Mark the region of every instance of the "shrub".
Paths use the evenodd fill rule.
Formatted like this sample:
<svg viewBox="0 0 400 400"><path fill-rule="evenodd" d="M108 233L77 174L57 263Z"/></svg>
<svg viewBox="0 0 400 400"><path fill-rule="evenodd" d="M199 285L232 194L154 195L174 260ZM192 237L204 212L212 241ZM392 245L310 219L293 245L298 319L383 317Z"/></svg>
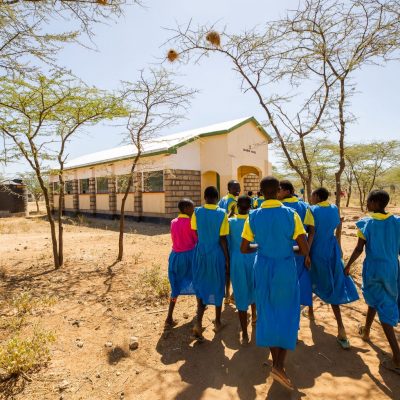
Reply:
<svg viewBox="0 0 400 400"><path fill-rule="evenodd" d="M148 295L154 295L160 299L168 299L170 294L170 287L168 279L166 276L162 274L160 265L153 264L151 269L147 270L141 274L140 282L147 288Z"/></svg>
<svg viewBox="0 0 400 400"><path fill-rule="evenodd" d="M49 345L55 341L55 335L51 332L39 331L35 331L31 338L23 339L17 335L3 345L0 346L0 369L4 369L9 375L18 375L31 372L38 369L46 364L50 359L50 349Z"/></svg>

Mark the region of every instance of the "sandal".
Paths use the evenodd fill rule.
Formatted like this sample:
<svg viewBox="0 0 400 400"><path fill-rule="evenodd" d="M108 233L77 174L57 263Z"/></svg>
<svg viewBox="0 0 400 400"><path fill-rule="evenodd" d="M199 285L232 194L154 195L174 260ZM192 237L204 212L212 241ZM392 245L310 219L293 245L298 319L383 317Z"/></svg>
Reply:
<svg viewBox="0 0 400 400"><path fill-rule="evenodd" d="M201 343L205 341L205 339L202 333L202 329L201 331L197 325L193 327L192 332L193 339Z"/></svg>
<svg viewBox="0 0 400 400"><path fill-rule="evenodd" d="M350 348L350 344L349 340L345 337L346 338L342 338L338 336L337 339L337 341L344 350L349 350Z"/></svg>
<svg viewBox="0 0 400 400"><path fill-rule="evenodd" d="M361 338L362 340L366 342L370 341L370 336L365 334L366 331L365 326L361 325L359 325L358 328L358 334Z"/></svg>
<svg viewBox="0 0 400 400"><path fill-rule="evenodd" d="M279 383L284 387L289 390L292 391L295 389L289 378L287 376L283 375L280 373L274 368L273 367L271 374L272 378Z"/></svg>

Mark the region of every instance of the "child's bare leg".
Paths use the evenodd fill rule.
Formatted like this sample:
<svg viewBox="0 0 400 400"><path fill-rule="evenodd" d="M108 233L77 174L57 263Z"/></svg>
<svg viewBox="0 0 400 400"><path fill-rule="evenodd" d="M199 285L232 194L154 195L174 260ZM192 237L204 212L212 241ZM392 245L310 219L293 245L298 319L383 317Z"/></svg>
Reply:
<svg viewBox="0 0 400 400"><path fill-rule="evenodd" d="M222 306L216 306L215 309L216 313L215 324L215 330L218 331L221 327L222 326L221 319Z"/></svg>
<svg viewBox="0 0 400 400"><path fill-rule="evenodd" d="M225 304L230 304L230 277L227 273L226 277L225 288Z"/></svg>
<svg viewBox="0 0 400 400"><path fill-rule="evenodd" d="M256 323L257 319L256 306L254 302L253 304L251 304L252 320L252 324L254 325Z"/></svg>
<svg viewBox="0 0 400 400"><path fill-rule="evenodd" d="M275 347L270 347L271 354L272 356L273 364L273 368L276 368L276 365L278 362L279 348Z"/></svg>
<svg viewBox="0 0 400 400"><path fill-rule="evenodd" d="M393 363L395 364L397 368L400 368L400 350L393 327L390 325L385 323L381 323L383 329L392 351L393 355Z"/></svg>
<svg viewBox="0 0 400 400"><path fill-rule="evenodd" d="M308 316L310 320L314 320L315 319L313 306L312 305L308 307Z"/></svg>
<svg viewBox="0 0 400 400"><path fill-rule="evenodd" d="M202 323L204 312L206 307L205 306L200 298L197 298L197 320L193 329L195 336L202 337Z"/></svg>
<svg viewBox="0 0 400 400"><path fill-rule="evenodd" d="M341 313L339 305L333 305L332 303L331 307L335 316L337 322L338 328L338 337L341 339L346 339L346 334L342 319Z"/></svg>
<svg viewBox="0 0 400 400"><path fill-rule="evenodd" d="M244 344L248 342L249 340L247 328L247 311L239 311L238 314L239 314L239 318L242 331L242 343Z"/></svg>
<svg viewBox="0 0 400 400"><path fill-rule="evenodd" d="M278 371L283 373L286 375L284 371L285 359L287 354L287 350L282 348L278 348L278 357L277 362L275 367Z"/></svg>
<svg viewBox="0 0 400 400"><path fill-rule="evenodd" d="M376 310L372 307L369 306L368 309L367 313L365 326L361 328L361 332L360 333L364 341L365 340L369 340L370 332L370 330L376 314Z"/></svg>
<svg viewBox="0 0 400 400"><path fill-rule="evenodd" d="M165 322L166 325L170 325L171 327L174 323L173 318L173 312L176 304L177 298L172 298L171 296L170 300L168 312L167 318Z"/></svg>

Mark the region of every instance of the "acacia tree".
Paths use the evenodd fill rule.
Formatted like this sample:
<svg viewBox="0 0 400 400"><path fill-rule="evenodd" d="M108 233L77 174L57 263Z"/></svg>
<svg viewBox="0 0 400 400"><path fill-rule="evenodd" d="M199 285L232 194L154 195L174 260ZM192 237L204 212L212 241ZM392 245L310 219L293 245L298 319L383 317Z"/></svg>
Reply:
<svg viewBox="0 0 400 400"><path fill-rule="evenodd" d="M298 174L310 193L313 174L305 141L306 137L321 132L332 132L332 127L338 131L339 164L335 174L336 202L340 207L341 178L345 165L344 153L346 126L353 119L349 110L349 101L352 91L352 78L355 71L366 65L388 60L399 48L399 2L395 0L381 3L377 0L351 0L347 1L325 0L308 0L299 3L299 9L289 12L285 18L240 34L228 34L225 29L217 33L214 26L194 26L191 22L186 26L172 29L173 36L168 43L176 44L176 54L185 61L197 55L196 61L212 53L222 54L229 59L233 68L240 76L243 91L253 91L267 117L267 122L278 141L290 167ZM295 161L297 153L293 155L286 143L298 142L301 150L301 162L304 168L299 168ZM300 105L296 112L289 113L284 106L289 100ZM288 85L295 92L301 92L300 96L294 96L283 93ZM303 85L306 89L312 86L312 90L304 92Z"/></svg>
<svg viewBox="0 0 400 400"><path fill-rule="evenodd" d="M373 142L366 144L356 144L348 147L345 152L347 160L357 186L359 197L360 210L364 211L366 203L366 199L369 192L376 187L376 183L379 176L383 175L389 170L398 164L400 160L400 141L393 140L385 142Z"/></svg>
<svg viewBox="0 0 400 400"><path fill-rule="evenodd" d="M163 132L161 131L178 123L183 118L196 91L192 89L188 89L174 82L173 77L166 69L149 69L149 71L141 71L139 80L135 83L125 82L123 91L125 100L130 110L126 126L127 130L124 140L132 145L133 153L133 159L122 199L120 213L120 222L117 260L121 261L123 257L124 245L124 239L125 207L129 192L133 182L133 176L147 144L152 141Z"/></svg>
<svg viewBox="0 0 400 400"><path fill-rule="evenodd" d="M294 61L298 60L310 75L319 76L323 69L335 80L330 94L332 99L329 117L333 123L338 135L338 148L339 158L338 167L335 173L336 203L340 208L341 178L345 168L345 141L348 124L354 120L350 110L350 100L355 88L354 76L356 71L367 65L385 62L396 56L400 42L400 3L395 0L382 2L378 0L348 0L344 1L330 0L306 0L300 4L297 10L289 13L287 17L282 23L282 32L289 32L293 34L293 51L290 56Z"/></svg>
<svg viewBox="0 0 400 400"><path fill-rule="evenodd" d="M54 263L55 269L63 266L63 244L62 209L64 193L64 182L63 175L67 144L84 125L94 124L102 120L122 116L125 112L121 106L118 98L94 88L88 88L78 81L64 76L60 73L54 73L49 78L36 74L35 79L27 80L20 79L4 80L0 81L0 90L2 94L0 101L0 131L8 140L7 146L12 158L22 158L27 162L34 172L39 182L45 202L47 217L50 225ZM57 239L55 221L51 211L50 196L45 177L51 165L58 164L56 171L59 177L60 187L58 214L58 241Z"/></svg>
<svg viewBox="0 0 400 400"><path fill-rule="evenodd" d="M180 26L170 30L174 36L167 42L175 47L180 60L187 62L193 59L197 62L205 56L215 53L226 57L241 80L241 91L246 92L253 92L266 116L270 132L277 140L290 168L296 172L306 188L307 197L310 197L313 177L309 150L306 145L307 138L324 132L329 127L329 121L325 118L325 110L329 107L330 91L335 79L326 68L322 68L319 75L315 75L306 82L304 78L310 75L300 61L293 58L293 51L291 47L293 32L282 32L280 23L273 22L265 24L263 28L250 30L241 34L232 34L223 29L218 33L213 25L193 26L191 21L187 26ZM296 101L298 105L296 111L290 111L291 107ZM211 38L218 37L217 43Z"/></svg>

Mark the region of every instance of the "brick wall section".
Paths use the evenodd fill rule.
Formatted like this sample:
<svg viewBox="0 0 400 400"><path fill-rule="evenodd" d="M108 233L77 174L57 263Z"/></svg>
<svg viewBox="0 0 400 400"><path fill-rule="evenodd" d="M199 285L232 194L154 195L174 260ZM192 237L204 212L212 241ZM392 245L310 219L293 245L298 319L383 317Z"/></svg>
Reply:
<svg viewBox="0 0 400 400"><path fill-rule="evenodd" d="M96 212L96 193L95 178L89 178L89 185L90 203L90 210L94 215Z"/></svg>
<svg viewBox="0 0 400 400"><path fill-rule="evenodd" d="M260 179L257 175L253 174L249 174L245 176L244 175L243 182L243 192L247 194L248 191L253 191L254 195L255 194L260 190Z"/></svg>
<svg viewBox="0 0 400 400"><path fill-rule="evenodd" d="M201 176L200 171L192 170L169 170L164 172L165 209L165 216L171 218L176 216L178 212L177 208L177 204L179 200L185 197L190 198L195 204L195 206L201 206Z"/></svg>
<svg viewBox="0 0 400 400"><path fill-rule="evenodd" d="M73 208L74 212L79 212L79 181L76 179L75 178L72 182L72 186L73 202Z"/></svg>
<svg viewBox="0 0 400 400"><path fill-rule="evenodd" d="M109 177L108 180L109 203L109 209L112 214L116 214L117 206L116 186L116 177Z"/></svg>
<svg viewBox="0 0 400 400"><path fill-rule="evenodd" d="M135 172L133 176L134 186L134 213L139 216L141 216L143 212L143 206L142 208L143 201L143 197L142 178L142 174L139 172Z"/></svg>

